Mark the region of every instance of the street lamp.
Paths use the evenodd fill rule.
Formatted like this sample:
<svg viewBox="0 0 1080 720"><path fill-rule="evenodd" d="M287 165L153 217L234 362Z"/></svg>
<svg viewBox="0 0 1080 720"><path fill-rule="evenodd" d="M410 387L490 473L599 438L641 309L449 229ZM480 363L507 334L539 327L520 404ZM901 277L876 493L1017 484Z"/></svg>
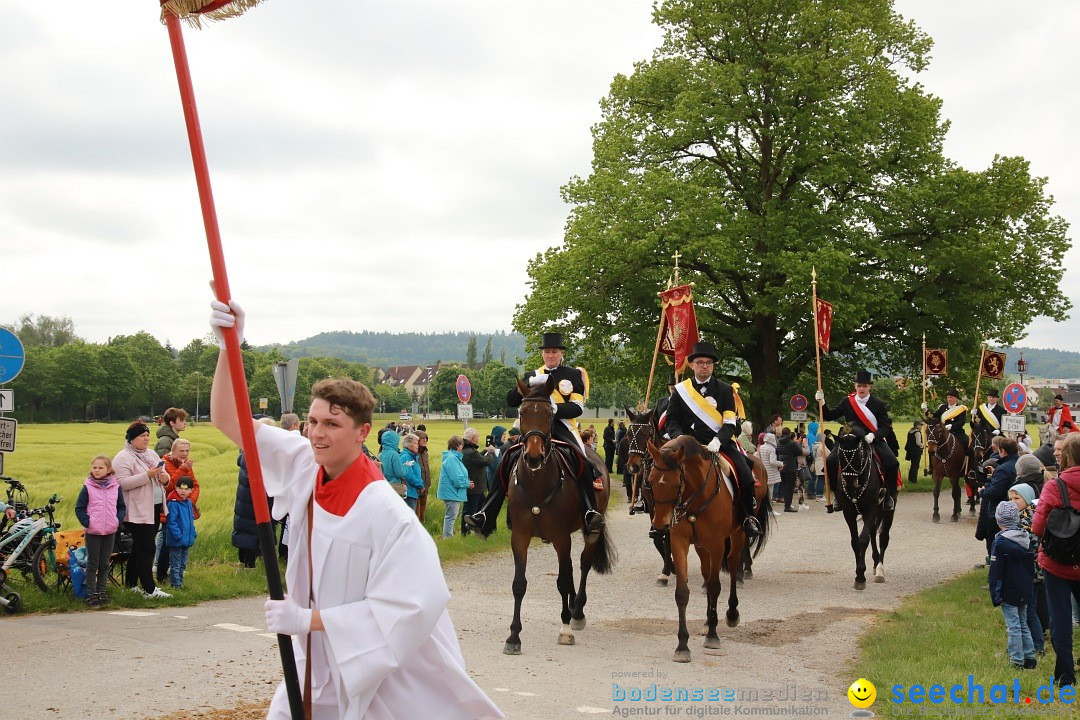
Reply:
<svg viewBox="0 0 1080 720"><path fill-rule="evenodd" d="M1027 362L1023 358L1023 354L1021 351L1020 357L1017 361L1016 365L1020 378L1020 384L1023 385L1023 377L1027 369Z"/></svg>

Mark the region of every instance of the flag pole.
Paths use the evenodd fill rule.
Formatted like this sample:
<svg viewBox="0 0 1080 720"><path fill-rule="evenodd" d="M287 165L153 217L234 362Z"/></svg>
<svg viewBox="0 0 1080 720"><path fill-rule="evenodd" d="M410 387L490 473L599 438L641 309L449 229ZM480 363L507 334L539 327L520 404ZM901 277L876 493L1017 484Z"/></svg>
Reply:
<svg viewBox="0 0 1080 720"><path fill-rule="evenodd" d="M822 392L821 361L821 353L817 313L816 276L816 267L812 267L812 316L814 331L816 371L817 377L817 390ZM822 464L825 481L825 497L827 505L832 506L827 464L824 460L826 451L824 427L824 401L818 400L821 451L823 460Z"/></svg>
<svg viewBox="0 0 1080 720"><path fill-rule="evenodd" d="M665 312L662 301L661 316L653 354L650 372L644 404L646 412L649 408L649 401L651 393L651 387L653 382L656 365L665 322Z"/></svg>
<svg viewBox="0 0 1080 720"><path fill-rule="evenodd" d="M167 10L164 15L176 71L209 251L215 292L218 300L226 304L230 302L231 296L203 140L179 17ZM253 424L249 419L252 414L239 340L235 328L223 328L225 350L231 377L233 393L246 461L270 598L277 600L284 598L274 536L264 486ZM277 638L291 714L297 720L305 717L291 635L278 634Z"/></svg>
<svg viewBox="0 0 1080 720"><path fill-rule="evenodd" d="M926 356L926 335L924 331L922 341L922 406L926 406L927 376L926 371L927 367ZM923 473L924 477L929 476L929 469L927 443L927 428L924 417L924 423L921 432L923 440L922 452L923 460ZM924 409L922 412L925 417L926 413Z"/></svg>
<svg viewBox="0 0 1080 720"><path fill-rule="evenodd" d="M987 342L984 338L981 350L978 368L977 381L973 403L971 410L973 413L977 412L979 395L980 395L981 379L983 375L983 365L985 358L986 346Z"/></svg>

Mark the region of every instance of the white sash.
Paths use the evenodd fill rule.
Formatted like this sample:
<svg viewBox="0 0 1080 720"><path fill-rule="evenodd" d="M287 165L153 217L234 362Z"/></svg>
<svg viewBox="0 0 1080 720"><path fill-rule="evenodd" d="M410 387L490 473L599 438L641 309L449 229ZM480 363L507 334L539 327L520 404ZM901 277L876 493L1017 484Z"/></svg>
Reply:
<svg viewBox="0 0 1080 720"><path fill-rule="evenodd" d="M858 396L853 393L849 396L852 407L856 414L870 429L870 431L876 433L878 430L878 422L876 417L867 405L859 403ZM867 400L870 400L868 395Z"/></svg>

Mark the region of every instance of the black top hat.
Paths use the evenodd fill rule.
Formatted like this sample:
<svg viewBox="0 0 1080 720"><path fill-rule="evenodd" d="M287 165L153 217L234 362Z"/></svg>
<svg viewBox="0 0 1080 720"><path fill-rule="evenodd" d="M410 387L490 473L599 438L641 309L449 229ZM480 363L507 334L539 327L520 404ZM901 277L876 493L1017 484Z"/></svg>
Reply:
<svg viewBox="0 0 1080 720"><path fill-rule="evenodd" d="M996 390L992 388L987 390L987 398L991 397L998 398L1000 397L997 390Z"/></svg>
<svg viewBox="0 0 1080 720"><path fill-rule="evenodd" d="M719 358L712 343L701 341L694 344L691 354L687 358L688 362L692 362L699 357L706 357L710 359L714 362L718 362Z"/></svg>
<svg viewBox="0 0 1080 720"><path fill-rule="evenodd" d="M872 377L869 371L861 369L856 371L855 382L857 384L872 384Z"/></svg>
<svg viewBox="0 0 1080 720"><path fill-rule="evenodd" d="M945 395L954 397L958 399L960 398L960 392L955 388L950 388Z"/></svg>
<svg viewBox="0 0 1080 720"><path fill-rule="evenodd" d="M551 332L547 333L543 333L542 338L541 349L560 349L565 350L562 334L558 332Z"/></svg>

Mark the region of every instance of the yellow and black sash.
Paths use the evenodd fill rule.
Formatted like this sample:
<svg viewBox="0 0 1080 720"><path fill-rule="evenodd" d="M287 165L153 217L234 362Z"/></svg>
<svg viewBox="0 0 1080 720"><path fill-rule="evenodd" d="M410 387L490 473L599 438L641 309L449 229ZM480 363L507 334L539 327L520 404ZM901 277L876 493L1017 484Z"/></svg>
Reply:
<svg viewBox="0 0 1080 720"><path fill-rule="evenodd" d="M950 409L946 405L946 409L942 414L940 422L947 423L962 415L968 411L967 405L959 404Z"/></svg>
<svg viewBox="0 0 1080 720"><path fill-rule="evenodd" d="M722 412L708 403L706 398L702 396L694 386L691 378L676 385L676 391L680 396L689 410L708 427L715 432L719 432L720 426L726 422L733 424L736 422L736 413L729 410Z"/></svg>
<svg viewBox="0 0 1080 720"><path fill-rule="evenodd" d="M992 411L987 404L979 405L979 414L988 425L994 430L1000 430L1000 424L996 415Z"/></svg>
<svg viewBox="0 0 1080 720"><path fill-rule="evenodd" d="M566 402L580 402L583 408L589 389L589 382L587 373L584 368L578 366L577 370L581 373L585 394L571 392L567 398L561 393L556 385L550 396L557 405ZM580 436L579 425L576 418L560 418L559 420L570 432L583 454L585 451L584 444ZM542 366L535 371L536 377L545 377L548 373L546 367Z"/></svg>

